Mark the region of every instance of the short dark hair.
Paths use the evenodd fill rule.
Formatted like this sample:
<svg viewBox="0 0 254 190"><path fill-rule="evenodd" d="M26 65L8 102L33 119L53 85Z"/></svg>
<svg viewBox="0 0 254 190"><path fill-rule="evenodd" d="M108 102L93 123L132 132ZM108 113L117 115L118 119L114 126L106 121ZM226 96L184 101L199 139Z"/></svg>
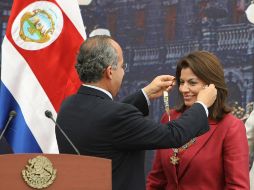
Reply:
<svg viewBox="0 0 254 190"><path fill-rule="evenodd" d="M77 62L75 66L76 69L80 79L83 82L97 82L102 78L104 70L110 65L114 68L118 67L117 66L118 60L118 55L116 50L113 46L112 44L113 40L110 36L102 35L97 35L99 36L95 36L91 37L84 41L80 47L79 52L77 56Z"/></svg>
<svg viewBox="0 0 254 190"><path fill-rule="evenodd" d="M218 57L211 53L206 51L195 51L185 56L178 62L176 70L176 79L178 87L180 86L180 82L181 70L185 68L190 68L196 76L207 84L214 84L217 90L217 96L216 100L213 105L209 109L209 118L218 121L222 119L225 114L230 112L231 108L227 104L226 99L227 101L228 92L227 87L225 82L224 73L222 66ZM177 106L177 111L182 111L186 109L184 102L183 97L178 88L179 99L179 103Z"/></svg>

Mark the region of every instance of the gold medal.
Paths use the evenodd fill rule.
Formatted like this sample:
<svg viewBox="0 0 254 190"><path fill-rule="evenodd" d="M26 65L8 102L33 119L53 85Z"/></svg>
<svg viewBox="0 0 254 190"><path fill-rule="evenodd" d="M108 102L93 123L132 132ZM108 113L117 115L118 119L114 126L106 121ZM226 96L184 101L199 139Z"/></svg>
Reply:
<svg viewBox="0 0 254 190"><path fill-rule="evenodd" d="M189 148L196 140L196 138L191 139L188 143L187 143L181 147L179 148L175 148L171 149L173 150L173 154L174 155L170 156L170 163L174 165L178 165L180 160L180 157L178 157L178 153L183 151Z"/></svg>
<svg viewBox="0 0 254 190"><path fill-rule="evenodd" d="M171 156L170 159L170 163L174 165L180 164L179 163L180 158L175 155L177 154L175 154Z"/></svg>

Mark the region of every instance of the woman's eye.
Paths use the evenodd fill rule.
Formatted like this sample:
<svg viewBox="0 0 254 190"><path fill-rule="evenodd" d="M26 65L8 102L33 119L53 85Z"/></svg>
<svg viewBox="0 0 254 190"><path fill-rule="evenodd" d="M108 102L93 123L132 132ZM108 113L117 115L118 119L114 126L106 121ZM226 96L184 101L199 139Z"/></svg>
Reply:
<svg viewBox="0 0 254 190"><path fill-rule="evenodd" d="M198 83L194 81L190 81L189 84L192 86L194 86Z"/></svg>

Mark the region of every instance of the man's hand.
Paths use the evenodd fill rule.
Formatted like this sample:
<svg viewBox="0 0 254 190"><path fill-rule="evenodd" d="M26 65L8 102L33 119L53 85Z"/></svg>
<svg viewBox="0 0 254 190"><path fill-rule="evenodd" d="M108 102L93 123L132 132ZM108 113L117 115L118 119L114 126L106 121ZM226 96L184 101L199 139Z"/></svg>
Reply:
<svg viewBox="0 0 254 190"><path fill-rule="evenodd" d="M144 91L150 100L157 98L163 95L163 91L170 91L175 84L175 77L170 75L159 75L161 76L157 76L150 84L143 88Z"/></svg>
<svg viewBox="0 0 254 190"><path fill-rule="evenodd" d="M216 89L214 84L210 84L209 86L205 86L202 90L201 89L197 97L197 101L201 101L203 103L208 107L212 106L216 99L217 95L217 89Z"/></svg>

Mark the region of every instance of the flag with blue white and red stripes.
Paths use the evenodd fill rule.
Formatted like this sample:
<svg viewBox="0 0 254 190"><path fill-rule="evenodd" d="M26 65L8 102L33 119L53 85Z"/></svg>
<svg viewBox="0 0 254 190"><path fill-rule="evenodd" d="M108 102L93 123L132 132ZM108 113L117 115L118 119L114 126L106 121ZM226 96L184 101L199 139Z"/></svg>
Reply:
<svg viewBox="0 0 254 190"><path fill-rule="evenodd" d="M76 55L81 44L86 38L85 29L80 12L79 6L77 0L49 0L45 1L31 0L19 1L21 0L14 0L7 28L5 37L2 44L2 60L1 73L0 96L0 131L2 131L8 119L9 112L14 109L17 113L16 117L12 120L5 134L6 139L13 149L14 153L30 153L34 152L53 153L58 153L58 149L55 134L54 123L44 116L44 111L51 110L55 118L62 101L66 96L75 93L80 84L80 81L74 67L75 63Z"/></svg>

